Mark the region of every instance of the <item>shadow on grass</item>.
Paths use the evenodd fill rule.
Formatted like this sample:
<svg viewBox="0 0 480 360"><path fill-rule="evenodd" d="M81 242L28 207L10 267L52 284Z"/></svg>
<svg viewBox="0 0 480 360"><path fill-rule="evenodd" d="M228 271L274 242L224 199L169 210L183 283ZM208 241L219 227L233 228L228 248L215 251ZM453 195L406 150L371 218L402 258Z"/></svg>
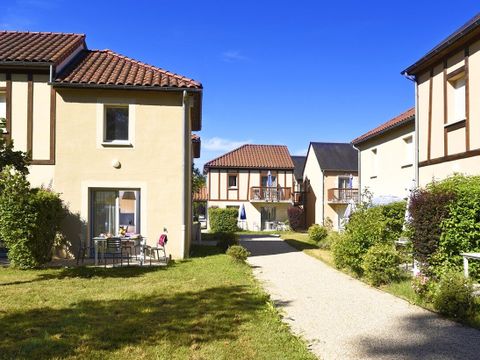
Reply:
<svg viewBox="0 0 480 360"><path fill-rule="evenodd" d="M442 319L437 315L432 313L427 313L420 315L406 315L398 323L392 323L392 329L385 334L398 334L395 338L371 337L359 336L355 345L363 352L362 357L367 358L412 359L478 359L480 351L480 331L449 321Z"/></svg>
<svg viewBox="0 0 480 360"><path fill-rule="evenodd" d="M191 252L191 254L190 254L192 258L199 258L217 255L225 253L217 246L203 245L192 245Z"/></svg>
<svg viewBox="0 0 480 360"><path fill-rule="evenodd" d="M109 268L91 267L86 267L64 268L60 270L49 273L39 273L34 279L23 281L17 281L4 283L0 283L0 287L5 286L23 284L56 279L60 279L81 278L85 279L97 277L102 278L125 278L142 276L147 273L158 271L165 271L167 267L151 266L143 266L145 267L133 266L129 267L124 267ZM176 266L172 260L168 267Z"/></svg>
<svg viewBox="0 0 480 360"><path fill-rule="evenodd" d="M309 249L318 249L318 246L314 244L305 242L304 241L300 241L293 239L285 239L284 241L296 249L301 251Z"/></svg>
<svg viewBox="0 0 480 360"><path fill-rule="evenodd" d="M157 345L179 347L190 347L216 341L233 341L239 336L239 326L254 317L256 311L264 306L266 300L263 296L250 292L248 288L241 286L222 286L196 291L173 294L159 294L122 300L81 301L67 308L60 309L45 307L27 311L0 315L0 358L15 358L42 359L61 358L73 356L93 357L91 352L109 352L130 346Z"/></svg>

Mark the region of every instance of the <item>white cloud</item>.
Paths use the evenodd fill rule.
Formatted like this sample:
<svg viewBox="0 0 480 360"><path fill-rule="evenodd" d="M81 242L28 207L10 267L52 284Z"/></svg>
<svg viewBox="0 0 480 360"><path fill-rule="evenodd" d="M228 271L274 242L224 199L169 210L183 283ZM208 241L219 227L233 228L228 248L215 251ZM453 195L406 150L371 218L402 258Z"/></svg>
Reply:
<svg viewBox="0 0 480 360"><path fill-rule="evenodd" d="M227 62L234 62L250 60L245 55L241 54L241 52L237 50L227 50L229 51L225 51L222 55L222 59Z"/></svg>
<svg viewBox="0 0 480 360"><path fill-rule="evenodd" d="M239 141L235 141L218 137L214 137L207 139L202 139L202 150L206 150L214 152L227 152L232 150L243 145L251 142L251 140Z"/></svg>

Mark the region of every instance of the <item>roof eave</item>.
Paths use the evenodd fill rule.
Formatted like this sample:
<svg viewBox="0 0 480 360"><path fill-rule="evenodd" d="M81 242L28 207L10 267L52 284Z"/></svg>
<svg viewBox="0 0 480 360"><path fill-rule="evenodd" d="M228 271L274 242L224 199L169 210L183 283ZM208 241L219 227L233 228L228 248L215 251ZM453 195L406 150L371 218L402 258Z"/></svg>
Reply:
<svg viewBox="0 0 480 360"><path fill-rule="evenodd" d="M25 68L25 67L32 68L49 67L55 64L54 62L48 62L28 61L0 61L0 66L3 67L9 67L14 68L18 67Z"/></svg>
<svg viewBox="0 0 480 360"><path fill-rule="evenodd" d="M441 58L448 56L448 54L455 51L473 39L475 36L480 34L480 18L479 18L467 27L459 31L442 42L413 64L401 72L402 75L416 75L435 63Z"/></svg>
<svg viewBox="0 0 480 360"><path fill-rule="evenodd" d="M205 164L203 169L232 169L253 170L280 170L293 171L295 167L279 167L263 166L259 167L247 166L218 166L216 165L212 166Z"/></svg>
<svg viewBox="0 0 480 360"><path fill-rule="evenodd" d="M369 136L364 138L359 141L356 141L356 139L352 140L351 144L356 145L358 145L366 142L375 138L388 132L404 125L406 125L413 121L414 124L415 116L416 115L413 115L408 118L389 127Z"/></svg>
<svg viewBox="0 0 480 360"><path fill-rule="evenodd" d="M65 83L55 81L51 83L48 83L54 87L61 88L93 89L97 89L136 90L161 91L168 91L181 92L185 91L193 93L201 93L204 89L201 87L170 87L152 86L130 85L123 85L101 84L73 83Z"/></svg>

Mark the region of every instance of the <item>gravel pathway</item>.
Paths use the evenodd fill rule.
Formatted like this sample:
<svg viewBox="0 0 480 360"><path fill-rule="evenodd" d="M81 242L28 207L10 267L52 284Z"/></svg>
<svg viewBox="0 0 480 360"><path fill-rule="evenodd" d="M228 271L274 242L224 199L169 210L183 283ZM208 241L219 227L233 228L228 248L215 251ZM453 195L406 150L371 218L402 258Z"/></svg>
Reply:
<svg viewBox="0 0 480 360"><path fill-rule="evenodd" d="M308 342L312 351L323 360L339 359L480 359L480 331L462 326L386 293L382 292L331 268L320 261L294 249L278 238L264 237L244 236L241 241L253 254L248 260L253 267L255 276L260 280L284 314L284 319L296 334L303 336Z"/></svg>

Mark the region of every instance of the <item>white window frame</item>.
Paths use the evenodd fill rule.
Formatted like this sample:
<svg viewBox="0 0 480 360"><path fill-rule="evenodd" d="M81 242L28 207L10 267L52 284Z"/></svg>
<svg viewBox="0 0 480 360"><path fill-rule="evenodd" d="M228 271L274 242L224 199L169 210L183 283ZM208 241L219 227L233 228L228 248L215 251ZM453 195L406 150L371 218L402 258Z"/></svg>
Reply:
<svg viewBox="0 0 480 360"><path fill-rule="evenodd" d="M411 135L403 138L404 143L405 147L405 155L404 166L406 166L413 165L414 161L414 150L413 135Z"/></svg>
<svg viewBox="0 0 480 360"><path fill-rule="evenodd" d="M443 100L449 102L449 106L451 104L453 109L448 111L447 116L447 122L444 126L446 127L466 120L466 74L467 73L463 72L447 80L450 89L447 93L447 98ZM459 82L463 82L462 86L458 86ZM451 101L449 101L449 94L451 97Z"/></svg>
<svg viewBox="0 0 480 360"><path fill-rule="evenodd" d="M237 189L238 187L238 174L228 174L227 179L227 181L228 189ZM235 177L235 185L233 186L230 185L230 177Z"/></svg>
<svg viewBox="0 0 480 360"><path fill-rule="evenodd" d="M135 99L122 99L123 101L108 99L97 99L97 148L121 147L132 148L135 146L135 133L136 111ZM105 140L106 130L106 111L108 107L128 107L128 140L121 140L107 141Z"/></svg>
<svg viewBox="0 0 480 360"><path fill-rule="evenodd" d="M5 129L4 127L2 131L0 131L2 134L6 134L8 133L7 128L6 118L7 116L7 109L6 111L7 105L7 99L6 92L4 91L0 91L0 96L3 96L4 100L5 100L3 104L4 114L1 114L0 112L0 118L5 118Z"/></svg>
<svg viewBox="0 0 480 360"><path fill-rule="evenodd" d="M376 148L370 150L371 152L371 159L372 173L370 177L371 178L376 178L378 175L378 149Z"/></svg>

